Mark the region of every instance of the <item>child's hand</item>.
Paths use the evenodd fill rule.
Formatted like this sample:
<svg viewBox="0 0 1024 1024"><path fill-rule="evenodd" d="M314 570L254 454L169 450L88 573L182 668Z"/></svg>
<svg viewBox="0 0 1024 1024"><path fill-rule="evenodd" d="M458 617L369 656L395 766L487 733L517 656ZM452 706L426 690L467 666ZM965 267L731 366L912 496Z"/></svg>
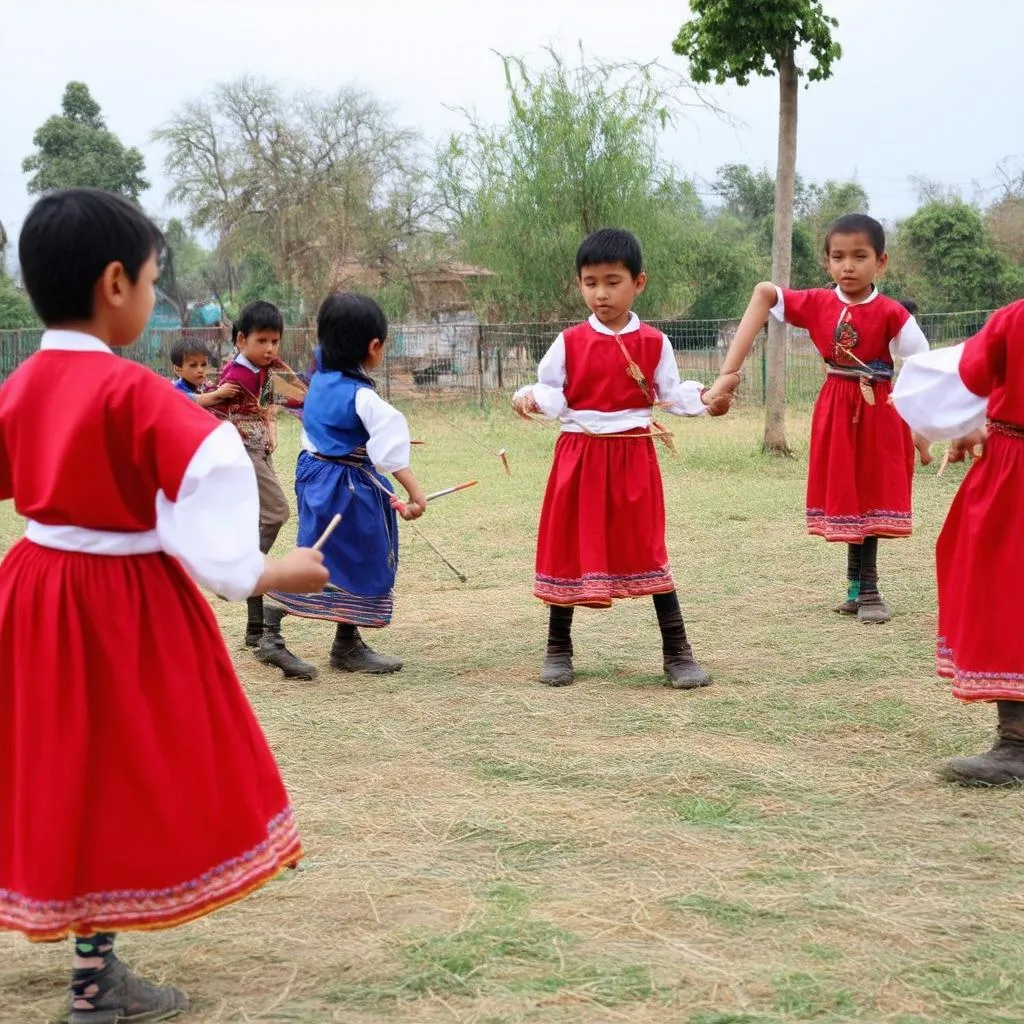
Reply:
<svg viewBox="0 0 1024 1024"><path fill-rule="evenodd" d="M237 383L231 382L226 382L209 394L219 402L225 402L240 397L242 393L242 389Z"/></svg>
<svg viewBox="0 0 1024 1024"><path fill-rule="evenodd" d="M391 498L391 505L404 520L409 521L416 519L422 516L426 509L427 504L424 493L420 487L415 486L411 489L407 488L408 502L402 502L396 495Z"/></svg>
<svg viewBox="0 0 1024 1024"><path fill-rule="evenodd" d="M933 457L931 453L931 442L926 438L914 432L913 437L913 441L919 455L921 466L927 466L933 461Z"/></svg>
<svg viewBox="0 0 1024 1024"><path fill-rule="evenodd" d="M948 455L948 462L962 462L969 456L975 460L983 457L987 440L987 429L983 427L967 435L954 440L950 444Z"/></svg>
<svg viewBox="0 0 1024 1024"><path fill-rule="evenodd" d="M726 414L731 406L732 401L740 379L738 374L723 374L716 379L710 388L706 389L701 395L701 401L708 409L709 416L718 416Z"/></svg>
<svg viewBox="0 0 1024 1024"><path fill-rule="evenodd" d="M539 413L542 411L534 399L532 389L529 389L522 394L513 397L512 404L514 411L522 418L529 419L531 414Z"/></svg>
<svg viewBox="0 0 1024 1024"><path fill-rule="evenodd" d="M321 552L308 548L295 548L279 559L267 559L264 572L257 584L256 594L264 593L268 590L279 590L292 593L319 593L329 581L329 572L323 564L323 556Z"/></svg>

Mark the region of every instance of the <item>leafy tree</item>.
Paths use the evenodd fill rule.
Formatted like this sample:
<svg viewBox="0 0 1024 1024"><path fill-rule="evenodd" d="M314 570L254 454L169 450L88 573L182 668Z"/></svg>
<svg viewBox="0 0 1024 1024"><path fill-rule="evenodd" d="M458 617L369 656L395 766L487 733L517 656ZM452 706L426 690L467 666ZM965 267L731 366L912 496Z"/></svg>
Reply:
<svg viewBox="0 0 1024 1024"><path fill-rule="evenodd" d="M68 82L62 100L62 114L49 117L32 138L37 151L23 160L23 172L32 175L26 187L31 194L75 186L90 186L118 192L136 202L151 185L144 177L144 159L137 147L126 148L106 126L99 107L84 82Z"/></svg>
<svg viewBox="0 0 1024 1024"><path fill-rule="evenodd" d="M191 307L210 298L214 291L211 281L211 258L209 253L203 249L177 218L171 218L164 232L166 247L160 282L160 286L164 293L176 305L183 324L189 324Z"/></svg>
<svg viewBox="0 0 1024 1024"><path fill-rule="evenodd" d="M748 84L751 74L779 79L779 138L773 234L772 279L782 285L790 284L796 167L798 81L804 70L797 64L797 50L806 45L813 63L806 75L812 82L830 77L833 62L841 56L841 47L833 41L831 31L839 22L824 13L820 0L774 0L770 3L753 3L748 0L690 0L693 17L682 26L672 46L675 52L689 59L691 74L696 83L735 81L740 86ZM764 446L767 451L789 453L785 432L785 334L774 322L769 335L767 405Z"/></svg>
<svg viewBox="0 0 1024 1024"><path fill-rule="evenodd" d="M17 288L12 280L0 270L0 330L8 330L39 327L41 324L26 294Z"/></svg>

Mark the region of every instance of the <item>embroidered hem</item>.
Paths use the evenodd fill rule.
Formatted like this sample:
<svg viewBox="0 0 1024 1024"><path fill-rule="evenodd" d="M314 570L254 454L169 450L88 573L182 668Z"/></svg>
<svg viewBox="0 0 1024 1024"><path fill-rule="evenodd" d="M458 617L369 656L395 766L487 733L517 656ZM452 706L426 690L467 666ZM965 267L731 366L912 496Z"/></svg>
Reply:
<svg viewBox="0 0 1024 1024"><path fill-rule="evenodd" d="M810 535L819 536L831 542L858 543L871 536L886 538L909 537L912 533L912 513L891 511L873 510L858 516L829 516L821 509L806 509L807 530Z"/></svg>
<svg viewBox="0 0 1024 1024"><path fill-rule="evenodd" d="M1024 700L1024 673L1016 672L973 672L958 668L955 662L954 653L946 644L944 638L940 638L937 647L937 673L940 677L952 680L951 692L954 697L965 702L988 702L1000 700Z"/></svg>
<svg viewBox="0 0 1024 1024"><path fill-rule="evenodd" d="M267 838L245 853L209 870L200 877L163 890L126 890L90 893L67 900L34 900L8 890L0 889L0 929L22 932L30 941L45 942L56 941L70 934L91 934L98 931L141 931L165 929L189 922L244 897L268 881L283 869L296 866L302 855L301 845L291 809L287 809L269 823Z"/></svg>
<svg viewBox="0 0 1024 1024"><path fill-rule="evenodd" d="M566 579L556 578L536 573L533 590L534 596L548 604L568 606L573 605L584 605L594 607L609 607L613 600L635 598L673 591L675 586L669 565L648 572L625 575L590 573L576 579Z"/></svg>
<svg viewBox="0 0 1024 1024"><path fill-rule="evenodd" d="M289 613L299 617L346 623L369 628L381 628L390 624L393 614L393 593L380 596L367 596L357 595L337 587L333 587L318 594L306 595L269 591L266 596L286 608Z"/></svg>

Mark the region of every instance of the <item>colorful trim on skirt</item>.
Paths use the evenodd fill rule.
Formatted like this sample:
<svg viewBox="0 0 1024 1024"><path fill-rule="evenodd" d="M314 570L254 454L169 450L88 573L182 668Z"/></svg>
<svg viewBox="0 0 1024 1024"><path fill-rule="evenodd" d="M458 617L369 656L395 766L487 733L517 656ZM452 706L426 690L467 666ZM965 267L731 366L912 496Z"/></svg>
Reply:
<svg viewBox="0 0 1024 1024"><path fill-rule="evenodd" d="M302 595L269 590L266 596L286 608L289 613L299 617L346 623L371 628L381 628L390 624L393 614L393 593L376 596L366 596L354 594L339 587L328 584L329 588L318 594Z"/></svg>
<svg viewBox="0 0 1024 1024"><path fill-rule="evenodd" d="M561 579L536 573L533 591L535 597L549 604L568 606L573 605L582 605L594 607L609 607L614 599L628 599L669 592L676 588L669 565L664 565L658 569L636 574L620 575L589 573L575 579Z"/></svg>
<svg viewBox="0 0 1024 1024"><path fill-rule="evenodd" d="M953 650L946 645L945 638L940 637L937 644L937 673L940 677L952 680L951 692L954 697L965 702L1008 700L1024 701L1024 673L1016 672L971 672L957 668Z"/></svg>
<svg viewBox="0 0 1024 1024"><path fill-rule="evenodd" d="M0 889L0 928L22 932L32 941L56 941L70 934L91 934L97 931L144 931L171 928L203 916L244 897L286 868L296 866L302 855L301 844L291 809L286 809L268 824L267 838L248 851L206 872L199 877L163 890L126 890L90 893L67 900L33 900L11 891Z"/></svg>
<svg viewBox="0 0 1024 1024"><path fill-rule="evenodd" d="M858 543L871 536L886 538L909 537L912 533L912 512L872 511L856 516L828 516L823 509L807 508L806 513L807 532L811 535L820 536L831 542Z"/></svg>

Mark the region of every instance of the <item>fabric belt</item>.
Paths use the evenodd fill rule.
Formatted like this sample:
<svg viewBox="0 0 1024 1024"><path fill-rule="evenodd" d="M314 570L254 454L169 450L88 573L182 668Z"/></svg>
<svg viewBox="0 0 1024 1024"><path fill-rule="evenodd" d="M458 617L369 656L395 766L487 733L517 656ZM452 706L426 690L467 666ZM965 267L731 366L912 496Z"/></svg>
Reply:
<svg viewBox="0 0 1024 1024"><path fill-rule="evenodd" d="M1024 440L1024 426L1003 421L990 420L986 422L988 430L1016 440Z"/></svg>
<svg viewBox="0 0 1024 1024"><path fill-rule="evenodd" d="M840 366L830 363L826 363L827 374L833 376L867 380L873 383L892 381L894 374L894 368L888 365L878 366L869 365L871 373L864 368Z"/></svg>
<svg viewBox="0 0 1024 1024"><path fill-rule="evenodd" d="M156 553L164 550L156 530L132 532L106 531L90 529L73 525L56 525L44 524L30 519L26 521L25 537L34 544L56 550L108 556L127 556Z"/></svg>

